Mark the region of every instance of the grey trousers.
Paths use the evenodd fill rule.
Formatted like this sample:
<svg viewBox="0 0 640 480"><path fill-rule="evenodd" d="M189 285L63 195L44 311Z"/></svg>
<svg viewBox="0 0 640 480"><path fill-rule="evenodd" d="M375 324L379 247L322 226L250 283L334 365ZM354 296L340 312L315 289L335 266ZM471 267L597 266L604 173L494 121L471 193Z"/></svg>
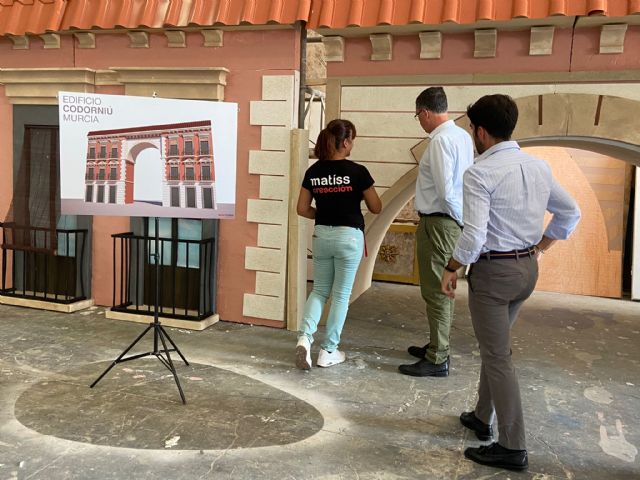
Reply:
<svg viewBox="0 0 640 480"><path fill-rule="evenodd" d="M526 256L515 259L481 259L471 266L469 278L469 305L474 331L480 347L481 365L477 404L475 410L476 417L484 423L492 424L496 415L498 420L499 444L505 448L521 450L526 449L525 432L520 393L516 372L512 362L510 330L524 302L533 292L538 276L538 261L533 257Z"/></svg>

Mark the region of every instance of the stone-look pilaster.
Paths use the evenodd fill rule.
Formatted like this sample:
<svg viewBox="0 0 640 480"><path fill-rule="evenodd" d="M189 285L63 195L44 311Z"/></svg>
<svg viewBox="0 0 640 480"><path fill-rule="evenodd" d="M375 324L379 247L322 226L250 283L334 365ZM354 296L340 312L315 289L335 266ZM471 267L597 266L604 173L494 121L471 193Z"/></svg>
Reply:
<svg viewBox="0 0 640 480"><path fill-rule="evenodd" d="M624 42L628 25L626 24L611 24L607 25L602 25L601 30L599 52L601 54L617 54L624 53Z"/></svg>
<svg viewBox="0 0 640 480"><path fill-rule="evenodd" d="M474 58L491 58L496 56L497 38L497 29L480 29L475 31L475 39Z"/></svg>
<svg viewBox="0 0 640 480"><path fill-rule="evenodd" d="M393 38L391 34L373 34L369 36L372 47L372 51L370 59L373 61L388 61L392 60Z"/></svg>
<svg viewBox="0 0 640 480"><path fill-rule="evenodd" d="M419 33L420 45L421 46L420 53L420 59L441 59L442 41L442 32L436 31L432 32L423 32Z"/></svg>
<svg viewBox="0 0 640 480"><path fill-rule="evenodd" d="M287 328L293 331L298 331L301 324L307 292L307 252L308 228L312 228L313 222L297 215L297 198L295 194L299 189L309 162L309 134L308 130L294 129L291 135L291 163L290 178L288 187L291 194L289 200L288 256L287 261L287 300L286 304Z"/></svg>
<svg viewBox="0 0 640 480"><path fill-rule="evenodd" d="M326 37L322 37L322 42L325 48L325 60L328 62L344 62L344 55L345 41L343 37L339 36L328 36Z"/></svg>
<svg viewBox="0 0 640 480"><path fill-rule="evenodd" d="M290 179L290 160L291 156L290 133L295 123L297 108L298 76L263 76L262 101L252 101L250 107L250 124L262 126L261 139L261 150L250 151L249 162L249 174L260 175L260 189L259 198L247 200L247 221L258 223L258 245L246 247L245 268L256 271L255 293L244 294L243 316L282 321L286 320L287 237L289 223Z"/></svg>

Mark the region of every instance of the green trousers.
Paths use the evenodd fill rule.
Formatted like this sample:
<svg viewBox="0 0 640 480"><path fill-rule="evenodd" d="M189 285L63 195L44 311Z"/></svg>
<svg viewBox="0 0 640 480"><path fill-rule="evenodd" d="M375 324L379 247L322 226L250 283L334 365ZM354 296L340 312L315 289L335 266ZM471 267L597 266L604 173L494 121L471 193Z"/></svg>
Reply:
<svg viewBox="0 0 640 480"><path fill-rule="evenodd" d="M430 333L429 346L426 357L430 361L436 364L446 361L449 355L449 340L454 311L454 301L441 292L441 280L444 267L451 257L456 243L461 233L461 228L452 218L435 216L421 217L416 236L421 292L422 296L426 303L426 310Z"/></svg>

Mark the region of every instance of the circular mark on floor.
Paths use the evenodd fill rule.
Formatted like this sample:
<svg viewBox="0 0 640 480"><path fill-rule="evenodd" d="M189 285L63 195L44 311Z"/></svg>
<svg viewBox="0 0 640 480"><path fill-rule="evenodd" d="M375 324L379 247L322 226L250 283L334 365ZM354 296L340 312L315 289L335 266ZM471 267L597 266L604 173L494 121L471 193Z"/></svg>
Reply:
<svg viewBox="0 0 640 480"><path fill-rule="evenodd" d="M99 445L144 449L203 450L234 448L249 448L294 443L309 437L321 430L324 423L322 415L311 405L292 395L254 379L212 366L193 364L189 366L177 364L178 375L188 403L182 404L173 376L158 360L146 359L118 365L92 389L88 387L112 362L95 363L61 373L54 379L34 384L19 397L15 406L15 416L20 423L39 433L69 440Z"/></svg>

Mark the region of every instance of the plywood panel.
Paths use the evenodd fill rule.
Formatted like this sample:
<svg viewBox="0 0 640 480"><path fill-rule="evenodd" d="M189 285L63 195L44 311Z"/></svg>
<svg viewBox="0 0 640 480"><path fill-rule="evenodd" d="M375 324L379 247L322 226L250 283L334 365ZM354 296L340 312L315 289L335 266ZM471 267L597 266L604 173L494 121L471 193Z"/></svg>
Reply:
<svg viewBox="0 0 640 480"><path fill-rule="evenodd" d="M499 93L507 94L515 98L537 95L560 93L577 93L597 95L608 95L640 100L640 84L600 83L592 84L560 84L554 85L546 84L516 85L460 85L456 86L448 85L444 86L448 101L450 111L466 111L467 106L477 100L484 95ZM343 112L350 111L409 112L415 111L415 99L422 90L432 85L420 86L343 86L341 104Z"/></svg>
<svg viewBox="0 0 640 480"><path fill-rule="evenodd" d="M358 137L354 143L354 147L349 158L355 161L365 160L375 160L376 162L395 163L415 163L410 150L421 138L419 137L406 139L390 138L380 138Z"/></svg>
<svg viewBox="0 0 640 480"><path fill-rule="evenodd" d="M414 164L390 164L366 162L359 162L363 165L366 166L374 179L376 187L390 187L396 182L405 174L412 169L418 167Z"/></svg>
<svg viewBox="0 0 640 480"><path fill-rule="evenodd" d="M558 242L540 261L540 276L536 289L557 292L608 297L620 297L622 292L622 249L614 250L610 248L610 233L621 232L621 227L614 229L610 232L599 202L598 196L579 166L581 156L587 156L593 166L597 154L570 149L541 147L524 149L528 152L545 159L551 167L557 179L577 200L582 212L582 219L576 230L570 239ZM621 185L621 192L618 196L618 205L623 206L624 185ZM614 224L622 225L622 208ZM607 157L603 157L605 163L611 160Z"/></svg>
<svg viewBox="0 0 640 480"><path fill-rule="evenodd" d="M285 302L283 298L260 295L248 294L244 294L243 305L243 314L244 316L268 319L273 320L284 321Z"/></svg>
<svg viewBox="0 0 640 480"><path fill-rule="evenodd" d="M350 120L355 124L359 138L365 136L380 137L411 138L424 138L425 134L420 125L414 118L414 112L407 113L381 112L343 112L341 117Z"/></svg>

